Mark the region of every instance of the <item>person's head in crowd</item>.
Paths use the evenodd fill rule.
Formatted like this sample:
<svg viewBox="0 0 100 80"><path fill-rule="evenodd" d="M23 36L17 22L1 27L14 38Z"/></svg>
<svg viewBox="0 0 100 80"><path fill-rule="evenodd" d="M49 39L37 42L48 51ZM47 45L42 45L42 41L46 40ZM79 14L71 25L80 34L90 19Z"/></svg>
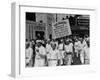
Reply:
<svg viewBox="0 0 100 80"><path fill-rule="evenodd" d="M76 35L73 35L73 39L75 42L76 38Z"/></svg>
<svg viewBox="0 0 100 80"><path fill-rule="evenodd" d="M78 42L78 38L73 39L76 41L74 42Z"/></svg>
<svg viewBox="0 0 100 80"><path fill-rule="evenodd" d="M79 41L82 42L83 42L83 41L82 37L79 37Z"/></svg>
<svg viewBox="0 0 100 80"><path fill-rule="evenodd" d="M56 44L51 44L52 49L55 50L56 48Z"/></svg>
<svg viewBox="0 0 100 80"><path fill-rule="evenodd" d="M70 37L69 42L70 43L72 43L72 39Z"/></svg>
<svg viewBox="0 0 100 80"><path fill-rule="evenodd" d="M87 41L91 40L89 38L89 36L85 36L85 40Z"/></svg>
<svg viewBox="0 0 100 80"><path fill-rule="evenodd" d="M39 47L42 45L41 42L38 42L37 45Z"/></svg>
<svg viewBox="0 0 100 80"><path fill-rule="evenodd" d="M56 42L56 39L51 40L54 42Z"/></svg>
<svg viewBox="0 0 100 80"><path fill-rule="evenodd" d="M60 43L63 43L63 39L62 40L61 38Z"/></svg>
<svg viewBox="0 0 100 80"><path fill-rule="evenodd" d="M73 35L70 35L70 39L74 38L73 37Z"/></svg>
<svg viewBox="0 0 100 80"><path fill-rule="evenodd" d="M25 44L29 43L28 42L28 39L27 38Z"/></svg>
<svg viewBox="0 0 100 80"><path fill-rule="evenodd" d="M65 41L65 45L69 45L69 39L66 39Z"/></svg>
<svg viewBox="0 0 100 80"><path fill-rule="evenodd" d="M32 42L32 41L29 42L31 49L33 45Z"/></svg>
<svg viewBox="0 0 100 80"><path fill-rule="evenodd" d="M83 36L86 38L89 36L87 34Z"/></svg>
<svg viewBox="0 0 100 80"><path fill-rule="evenodd" d="M32 41L31 41L34 46L35 44L35 40L33 38Z"/></svg>
<svg viewBox="0 0 100 80"><path fill-rule="evenodd" d="M26 39L26 42L28 42L28 39Z"/></svg>
<svg viewBox="0 0 100 80"><path fill-rule="evenodd" d="M86 42L88 47L90 47L90 44L88 40L87 42Z"/></svg>
<svg viewBox="0 0 100 80"><path fill-rule="evenodd" d="M50 39L48 39L47 42L47 44L50 44Z"/></svg>
<svg viewBox="0 0 100 80"><path fill-rule="evenodd" d="M46 47L46 41L44 40L41 41L41 46Z"/></svg>
<svg viewBox="0 0 100 80"><path fill-rule="evenodd" d="M50 43L50 44L54 44L55 43L53 38L51 42Z"/></svg>
<svg viewBox="0 0 100 80"><path fill-rule="evenodd" d="M30 43L27 43L26 45L26 49L28 49L30 47Z"/></svg>
<svg viewBox="0 0 100 80"><path fill-rule="evenodd" d="M40 41L42 40L36 40L36 46L39 47L40 47L42 42Z"/></svg>

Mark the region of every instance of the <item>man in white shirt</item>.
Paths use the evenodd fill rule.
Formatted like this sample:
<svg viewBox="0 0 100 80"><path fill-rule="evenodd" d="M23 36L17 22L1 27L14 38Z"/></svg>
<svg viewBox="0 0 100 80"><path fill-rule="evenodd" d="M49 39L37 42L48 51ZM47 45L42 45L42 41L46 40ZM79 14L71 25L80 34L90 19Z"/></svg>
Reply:
<svg viewBox="0 0 100 80"><path fill-rule="evenodd" d="M87 44L87 48L85 48L85 62L84 60L85 64L89 64L90 62L90 55L89 51L90 53L89 49L90 51L90 46L89 41Z"/></svg>
<svg viewBox="0 0 100 80"><path fill-rule="evenodd" d="M31 44L29 43L26 44L25 56L26 60L25 58L26 66L27 67L32 67L32 62L33 50L31 47Z"/></svg>
<svg viewBox="0 0 100 80"><path fill-rule="evenodd" d="M80 56L81 65L82 64L84 64L84 45L85 45L82 38L80 38L80 43L78 47L79 52L78 52Z"/></svg>
<svg viewBox="0 0 100 80"><path fill-rule="evenodd" d="M64 64L67 65L71 65L72 59L73 47L73 43L72 43L68 41L67 40L64 46L65 51L64 56Z"/></svg>
<svg viewBox="0 0 100 80"><path fill-rule="evenodd" d="M46 55L47 59L46 63L48 66L48 61L50 57L50 54L49 54L52 49L50 42L50 40L48 40L46 46Z"/></svg>
<svg viewBox="0 0 100 80"><path fill-rule="evenodd" d="M51 44L52 48L49 53L48 66L57 66L58 60L58 56L59 52L56 48L56 44Z"/></svg>
<svg viewBox="0 0 100 80"><path fill-rule="evenodd" d="M79 57L79 46L81 42L77 39L76 38L74 45L74 46L76 57Z"/></svg>
<svg viewBox="0 0 100 80"><path fill-rule="evenodd" d="M80 38L80 43L78 47L78 52L80 56L80 60L82 64L84 64L84 60L85 56L84 58L85 54L85 50L87 47L87 45L84 39L82 38Z"/></svg>
<svg viewBox="0 0 100 80"><path fill-rule="evenodd" d="M50 41L47 41L46 48L47 55L51 49Z"/></svg>
<svg viewBox="0 0 100 80"><path fill-rule="evenodd" d="M58 48L59 50L59 60L60 58L59 62L60 60L59 65L63 65L64 52L64 44L62 39L60 44L59 42Z"/></svg>
<svg viewBox="0 0 100 80"><path fill-rule="evenodd" d="M41 67L45 66L46 53L46 49L43 47L41 42L39 42L36 47L36 52L35 63L35 67Z"/></svg>

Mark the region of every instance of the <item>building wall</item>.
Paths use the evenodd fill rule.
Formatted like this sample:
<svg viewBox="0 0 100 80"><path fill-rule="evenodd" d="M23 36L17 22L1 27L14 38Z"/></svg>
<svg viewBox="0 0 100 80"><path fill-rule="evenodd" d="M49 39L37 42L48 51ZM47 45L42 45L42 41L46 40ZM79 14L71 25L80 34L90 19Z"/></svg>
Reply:
<svg viewBox="0 0 100 80"><path fill-rule="evenodd" d="M30 40L31 39L36 39L36 31L40 31L41 33L41 31L45 33L44 36L45 38L46 36L46 27L45 23L36 22L32 21L26 21L26 39Z"/></svg>
<svg viewBox="0 0 100 80"><path fill-rule="evenodd" d="M30 39L35 38L36 39L35 35L35 31L39 31L44 31L45 35L45 39L49 39L50 38L50 34L51 36L53 32L52 29L52 25L56 22L62 21L64 17L64 19L66 19L68 15L69 18L70 16L70 14L56 14L44 13L36 13L36 22L32 21L34 22L30 21L29 20L27 24L26 22L27 29L26 27L27 30L26 31L26 34L27 32L26 37ZM45 28L45 30L42 30L42 28L40 29L39 27L39 30L38 29L34 29L34 28L36 25L34 24L39 23L37 24L41 23L41 20ZM71 29L74 30L75 29L79 29L79 26L77 24L76 22L76 24L72 26L71 24ZM71 16L75 16L76 15L72 15L71 13ZM43 27L43 26L40 25L40 27ZM88 17L90 16L86 16L84 17ZM81 19L77 20L77 21L81 21L79 20ZM85 18L83 17L82 17L83 19ZM80 18L80 17L79 16L79 18ZM84 24L85 26L85 23ZM84 28L84 27L83 26L83 28ZM31 30L29 30L29 29L30 29ZM29 32L30 31L30 34ZM30 35L30 36L29 37L29 35Z"/></svg>
<svg viewBox="0 0 100 80"><path fill-rule="evenodd" d="M44 24L45 23L47 22L46 13L36 13L36 22L40 22L40 20L42 20Z"/></svg>
<svg viewBox="0 0 100 80"><path fill-rule="evenodd" d="M43 13L36 13L36 21L39 22L40 20L44 21L42 22L46 24L46 39L49 39L50 38L50 34L51 36L53 32L52 31L52 27L53 23L61 21L63 18L67 18L65 17L70 15L66 14L57 14Z"/></svg>

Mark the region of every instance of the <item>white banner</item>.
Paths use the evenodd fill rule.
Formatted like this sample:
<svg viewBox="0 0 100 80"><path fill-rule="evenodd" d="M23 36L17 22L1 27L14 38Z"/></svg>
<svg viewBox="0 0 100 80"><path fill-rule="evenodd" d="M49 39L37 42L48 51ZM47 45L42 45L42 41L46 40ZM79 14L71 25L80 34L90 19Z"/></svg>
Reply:
<svg viewBox="0 0 100 80"><path fill-rule="evenodd" d="M52 32L53 37L52 35L53 39L62 37L71 35L71 31L70 26L68 18L67 20L62 20L64 21L57 22L52 25L53 29L53 34Z"/></svg>

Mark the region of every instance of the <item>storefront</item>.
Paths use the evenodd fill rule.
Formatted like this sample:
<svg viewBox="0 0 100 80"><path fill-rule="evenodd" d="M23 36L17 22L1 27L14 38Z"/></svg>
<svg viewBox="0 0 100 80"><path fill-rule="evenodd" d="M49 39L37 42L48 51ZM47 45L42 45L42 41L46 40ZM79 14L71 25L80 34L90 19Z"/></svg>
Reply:
<svg viewBox="0 0 100 80"><path fill-rule="evenodd" d="M45 39L46 35L46 24L41 22L27 21L26 22L26 39L30 40L33 39Z"/></svg>

